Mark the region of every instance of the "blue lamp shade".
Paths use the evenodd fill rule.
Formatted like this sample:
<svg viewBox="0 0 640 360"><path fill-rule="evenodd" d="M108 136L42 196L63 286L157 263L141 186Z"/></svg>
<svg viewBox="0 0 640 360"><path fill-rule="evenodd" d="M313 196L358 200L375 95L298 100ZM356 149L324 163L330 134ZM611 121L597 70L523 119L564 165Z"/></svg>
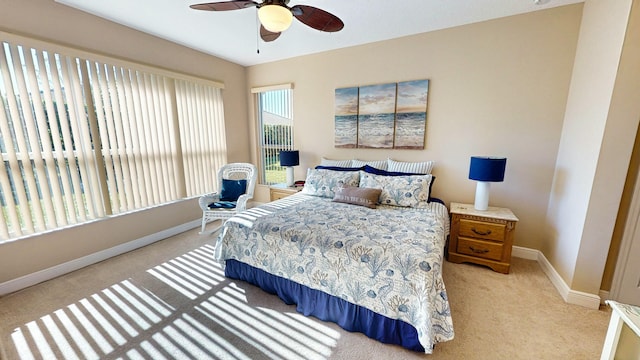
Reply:
<svg viewBox="0 0 640 360"><path fill-rule="evenodd" d="M484 157L472 156L470 162L469 179L488 182L502 182L504 178L507 158L491 157Z"/></svg>
<svg viewBox="0 0 640 360"><path fill-rule="evenodd" d="M296 166L299 165L299 151L295 150L290 150L292 151L281 151L279 155L280 165L284 167Z"/></svg>
<svg viewBox="0 0 640 360"><path fill-rule="evenodd" d="M486 157L472 156L470 162L469 179L476 180L477 184L474 207L477 210L483 211L488 209L490 184L492 182L501 182L504 180L504 176L506 165L506 158L492 157Z"/></svg>

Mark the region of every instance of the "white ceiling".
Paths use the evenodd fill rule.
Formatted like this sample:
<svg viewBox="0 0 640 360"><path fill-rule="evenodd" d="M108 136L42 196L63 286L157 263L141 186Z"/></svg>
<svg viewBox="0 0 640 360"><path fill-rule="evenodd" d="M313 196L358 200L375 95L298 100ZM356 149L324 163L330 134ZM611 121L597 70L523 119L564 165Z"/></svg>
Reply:
<svg viewBox="0 0 640 360"><path fill-rule="evenodd" d="M219 12L191 10L190 5L209 1L204 0L57 0L55 1L130 27L242 65L247 66L340 48L389 39L492 19L581 2L585 0L543 0L541 5L534 4L534 0L291 0L288 6L308 5L323 9L341 18L345 24L344 30L334 33L326 33L315 30L294 19L292 26L273 42L267 44L258 38L256 8Z"/></svg>

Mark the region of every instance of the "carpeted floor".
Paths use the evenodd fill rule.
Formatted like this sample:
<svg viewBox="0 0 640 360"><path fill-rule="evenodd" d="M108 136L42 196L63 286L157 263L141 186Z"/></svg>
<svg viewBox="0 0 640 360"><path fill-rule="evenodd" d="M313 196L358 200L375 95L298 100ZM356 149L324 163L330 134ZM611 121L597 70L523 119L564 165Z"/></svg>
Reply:
<svg viewBox="0 0 640 360"><path fill-rule="evenodd" d="M438 345L432 355L416 353L369 339L362 334L346 332L334 324L303 316L274 296L248 284L225 279L222 270L211 258L216 236L200 236L193 230L171 238L4 297L0 298L0 357L8 359L212 359L594 359L599 358L611 313L607 309L593 310L564 303L536 262L514 258L510 275L499 274L483 267L444 262L444 275L454 320L455 340Z"/></svg>

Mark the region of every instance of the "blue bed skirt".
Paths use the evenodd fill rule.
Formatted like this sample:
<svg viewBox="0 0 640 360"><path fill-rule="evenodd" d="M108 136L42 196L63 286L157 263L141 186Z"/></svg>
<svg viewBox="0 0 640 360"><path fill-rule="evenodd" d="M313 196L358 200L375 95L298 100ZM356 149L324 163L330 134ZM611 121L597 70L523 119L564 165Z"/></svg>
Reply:
<svg viewBox="0 0 640 360"><path fill-rule="evenodd" d="M311 315L321 320L334 322L347 331L360 332L371 338L384 343L396 344L413 351L424 352L424 347L419 343L416 328L402 321L388 318L367 309L322 292L269 273L235 260L226 260L225 275L230 278L242 280L257 286L270 293L278 295L287 305L297 304L297 311L307 316Z"/></svg>

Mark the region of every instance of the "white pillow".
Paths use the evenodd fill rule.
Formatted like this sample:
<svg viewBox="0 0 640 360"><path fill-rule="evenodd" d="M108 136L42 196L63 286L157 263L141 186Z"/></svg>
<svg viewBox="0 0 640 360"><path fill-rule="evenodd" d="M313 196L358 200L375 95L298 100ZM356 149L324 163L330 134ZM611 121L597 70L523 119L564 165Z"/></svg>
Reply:
<svg viewBox="0 0 640 360"><path fill-rule="evenodd" d="M387 170L388 166L388 161L386 160L369 161L365 161L354 159L351 163L351 167L356 168L360 168L365 166L366 165L382 170Z"/></svg>
<svg viewBox="0 0 640 360"><path fill-rule="evenodd" d="M417 207L422 203L426 203L429 198L430 186L432 179L432 175L416 175L388 176L372 174L360 171L360 187L382 189L379 199L380 204L407 207Z"/></svg>
<svg viewBox="0 0 640 360"><path fill-rule="evenodd" d="M405 162L388 159L388 171L393 172L413 173L418 174L431 174L432 169L433 167L434 161L418 162Z"/></svg>
<svg viewBox="0 0 640 360"><path fill-rule="evenodd" d="M322 156L320 165L323 166L345 167L351 167L352 160L337 160L327 159L323 157Z"/></svg>
<svg viewBox="0 0 640 360"><path fill-rule="evenodd" d="M308 169L304 187L301 193L316 196L334 198L336 190L341 187L346 186L359 187L360 171L336 171L324 169Z"/></svg>

